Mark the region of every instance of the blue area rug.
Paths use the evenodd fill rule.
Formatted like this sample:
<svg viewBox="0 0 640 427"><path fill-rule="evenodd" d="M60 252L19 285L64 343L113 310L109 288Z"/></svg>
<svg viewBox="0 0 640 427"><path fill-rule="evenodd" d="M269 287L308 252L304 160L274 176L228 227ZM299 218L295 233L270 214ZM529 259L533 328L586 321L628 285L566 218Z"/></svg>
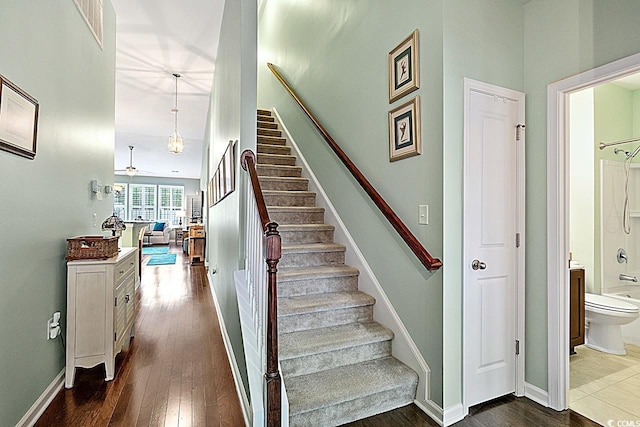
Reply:
<svg viewBox="0 0 640 427"><path fill-rule="evenodd" d="M147 264L148 266L157 265L164 265L175 264L176 262L176 254L162 254L160 255L155 255L151 256L151 257Z"/></svg>
<svg viewBox="0 0 640 427"><path fill-rule="evenodd" d="M168 246L164 247L143 247L142 252L143 255L150 255L167 254L169 250Z"/></svg>

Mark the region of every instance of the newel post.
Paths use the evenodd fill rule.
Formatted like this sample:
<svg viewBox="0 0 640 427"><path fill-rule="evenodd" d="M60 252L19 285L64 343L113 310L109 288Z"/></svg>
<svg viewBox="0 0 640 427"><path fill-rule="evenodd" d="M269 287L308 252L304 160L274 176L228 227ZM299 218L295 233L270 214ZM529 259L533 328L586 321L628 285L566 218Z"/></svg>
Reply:
<svg viewBox="0 0 640 427"><path fill-rule="evenodd" d="M281 256L281 238L277 229L278 224L273 222L269 222L265 233L266 241L266 255L268 278L268 310L267 333L267 367L265 375L267 403L266 401L267 417L267 423L268 427L280 427L281 423L281 378L278 366L278 338L277 315L277 265Z"/></svg>

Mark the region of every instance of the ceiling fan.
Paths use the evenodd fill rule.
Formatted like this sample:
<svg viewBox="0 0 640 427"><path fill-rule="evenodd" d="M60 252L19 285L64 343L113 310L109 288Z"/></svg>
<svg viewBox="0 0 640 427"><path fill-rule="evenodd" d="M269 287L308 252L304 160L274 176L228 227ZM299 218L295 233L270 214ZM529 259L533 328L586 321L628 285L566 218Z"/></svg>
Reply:
<svg viewBox="0 0 640 427"><path fill-rule="evenodd" d="M135 176L138 172L142 172L135 167L134 167L132 163L133 152L134 146L132 145L127 146L130 150L130 160L129 165L124 169L116 170L113 172L124 172L131 177Z"/></svg>

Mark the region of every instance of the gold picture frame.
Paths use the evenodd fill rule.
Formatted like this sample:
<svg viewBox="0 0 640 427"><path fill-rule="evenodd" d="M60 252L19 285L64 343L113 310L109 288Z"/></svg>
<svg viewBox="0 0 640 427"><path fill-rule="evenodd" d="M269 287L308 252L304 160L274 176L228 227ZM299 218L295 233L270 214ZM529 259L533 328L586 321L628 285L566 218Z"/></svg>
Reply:
<svg viewBox="0 0 640 427"><path fill-rule="evenodd" d="M389 123L389 157L390 161L394 161L421 154L422 150L421 131L420 97L416 97L390 111L388 115Z"/></svg>
<svg viewBox="0 0 640 427"><path fill-rule="evenodd" d="M392 103L415 90L419 88L420 79L419 62L419 53L418 30L416 29L410 35L391 51L388 55L389 89L389 103Z"/></svg>

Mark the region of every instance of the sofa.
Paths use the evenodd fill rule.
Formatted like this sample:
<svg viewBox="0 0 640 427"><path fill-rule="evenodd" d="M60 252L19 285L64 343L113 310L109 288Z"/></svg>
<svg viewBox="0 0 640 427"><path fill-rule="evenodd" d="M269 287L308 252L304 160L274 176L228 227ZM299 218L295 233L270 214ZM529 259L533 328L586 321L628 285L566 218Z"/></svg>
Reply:
<svg viewBox="0 0 640 427"><path fill-rule="evenodd" d="M159 221L148 225L146 230L145 235L147 242L152 245L157 244L168 244L170 241L170 235L171 229L167 221Z"/></svg>

